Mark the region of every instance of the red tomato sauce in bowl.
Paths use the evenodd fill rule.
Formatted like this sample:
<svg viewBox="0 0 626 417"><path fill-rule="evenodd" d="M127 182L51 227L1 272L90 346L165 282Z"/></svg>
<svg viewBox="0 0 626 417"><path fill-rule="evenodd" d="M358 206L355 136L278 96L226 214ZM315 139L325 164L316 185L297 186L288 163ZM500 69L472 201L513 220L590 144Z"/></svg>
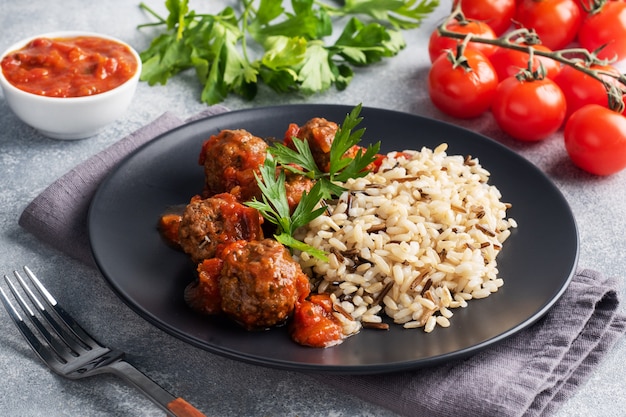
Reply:
<svg viewBox="0 0 626 417"><path fill-rule="evenodd" d="M53 97L81 97L102 93L113 89L129 80L137 71L138 63L134 55L127 46L109 39L89 36L80 36L68 38L37 38L29 42L25 47L7 54L2 60L1 65L4 77L14 86L21 90L37 95Z"/></svg>

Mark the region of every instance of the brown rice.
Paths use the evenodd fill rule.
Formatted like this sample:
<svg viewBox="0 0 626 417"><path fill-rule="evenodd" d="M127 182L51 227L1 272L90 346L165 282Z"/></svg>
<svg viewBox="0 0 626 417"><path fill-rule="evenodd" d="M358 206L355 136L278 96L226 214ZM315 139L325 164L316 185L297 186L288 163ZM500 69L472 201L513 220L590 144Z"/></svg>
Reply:
<svg viewBox="0 0 626 417"><path fill-rule="evenodd" d="M295 256L315 283L315 291L330 293L335 303L352 316L352 321L343 314L336 314L344 324L345 334L355 334L363 325L382 322L383 314L406 328L420 328L429 333L437 326L448 327L455 308L466 307L471 299L484 298L497 291L505 283L498 275L496 258L516 221L505 216L510 205L501 202L501 194L495 186L488 184L490 173L482 167L476 158L446 155L447 145L443 144L432 150L393 152L388 154L378 172L344 183L346 191L334 202L328 204L328 212L301 229L296 237L329 253L329 262L323 262L304 253Z"/></svg>

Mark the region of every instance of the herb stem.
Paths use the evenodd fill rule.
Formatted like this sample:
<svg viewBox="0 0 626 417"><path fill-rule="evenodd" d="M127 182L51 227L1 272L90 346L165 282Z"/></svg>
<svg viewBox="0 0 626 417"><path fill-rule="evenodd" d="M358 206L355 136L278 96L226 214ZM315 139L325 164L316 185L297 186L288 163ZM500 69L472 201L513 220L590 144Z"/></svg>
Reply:
<svg viewBox="0 0 626 417"><path fill-rule="evenodd" d="M243 35L241 41L242 54L244 58L247 62L250 62L247 45L247 40L245 34L248 33L249 25L249 19L250 11L252 8L252 2L247 0L243 0L244 8L241 18L242 30Z"/></svg>
<svg viewBox="0 0 626 417"><path fill-rule="evenodd" d="M142 1L139 5L140 8L148 13L154 17L160 22L156 23L140 25L139 27L144 27L149 25L152 26L152 25L165 24L166 20L162 17L146 4Z"/></svg>
<svg viewBox="0 0 626 417"><path fill-rule="evenodd" d="M314 4L318 5L319 7L330 15L341 16L345 14L346 13L342 13L340 8L338 7L332 6L324 2L318 0L314 0Z"/></svg>

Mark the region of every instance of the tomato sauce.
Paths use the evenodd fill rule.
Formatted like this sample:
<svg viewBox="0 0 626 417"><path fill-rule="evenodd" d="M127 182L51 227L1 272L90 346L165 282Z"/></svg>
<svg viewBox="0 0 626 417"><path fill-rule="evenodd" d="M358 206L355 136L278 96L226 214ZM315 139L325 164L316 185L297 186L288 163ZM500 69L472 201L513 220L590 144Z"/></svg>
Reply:
<svg viewBox="0 0 626 417"><path fill-rule="evenodd" d="M88 36L80 36L72 38L37 38L21 49L10 53L4 57L1 63L3 74L10 83L21 90L38 95L54 97L77 97L93 95L108 91L122 84L131 78L138 68L138 62L128 46L112 40Z"/></svg>
<svg viewBox="0 0 626 417"><path fill-rule="evenodd" d="M190 307L198 313L212 315L222 313L221 302L221 294L219 288L219 281L221 272L223 265L223 261L218 258L211 258L204 261L197 265L198 280L188 285L185 290L184 294L185 300Z"/></svg>
<svg viewBox="0 0 626 417"><path fill-rule="evenodd" d="M167 213L162 215L158 223L158 229L161 235L169 245L178 248L180 244L179 241L179 231L180 225L182 221L182 215L173 213Z"/></svg>
<svg viewBox="0 0 626 417"><path fill-rule="evenodd" d="M321 348L333 346L342 342L344 338L340 322L333 315L332 301L328 294L314 294L307 299L298 301L290 327L291 338L297 343L306 346Z"/></svg>

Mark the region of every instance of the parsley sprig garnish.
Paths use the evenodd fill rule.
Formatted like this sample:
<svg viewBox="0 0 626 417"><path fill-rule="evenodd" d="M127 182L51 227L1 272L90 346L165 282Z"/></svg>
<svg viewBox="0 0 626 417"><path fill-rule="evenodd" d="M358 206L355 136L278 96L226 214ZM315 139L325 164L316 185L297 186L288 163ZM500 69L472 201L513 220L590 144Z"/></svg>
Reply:
<svg viewBox="0 0 626 417"><path fill-rule="evenodd" d="M275 143L269 151L277 158L278 163L290 171L305 175L321 184L322 198L331 198L339 195L345 190L336 182L344 182L351 178L358 178L367 174L366 167L374 161L380 148L380 143L368 146L366 150L360 149L353 158L346 156L346 152L359 143L365 130L364 128L354 130L363 118L359 116L362 108L360 103L348 114L339 128L331 145L330 154L329 172L324 172L315 162L307 141L294 137L292 140L296 149L294 150L280 143ZM296 164L303 168L292 165Z"/></svg>
<svg viewBox="0 0 626 417"><path fill-rule="evenodd" d="M317 258L327 260L324 252L294 238L294 233L298 228L306 225L312 220L322 214L324 207L316 207L322 197L321 188L321 183L316 183L308 193L304 192L298 205L292 215L287 199L285 185L286 172L278 167L276 159L268 152L264 165L260 169L260 173L257 177L257 182L262 192L261 200L254 199L246 204L258 210L265 219L277 226L274 238L280 243L288 247L309 253Z"/></svg>
<svg viewBox="0 0 626 417"><path fill-rule="evenodd" d="M164 32L155 37L149 47L140 54L143 64L141 79L151 85L166 83L168 79L189 68L194 68L203 88L200 100L210 105L222 102L231 92L250 100L254 98L261 82L278 92L297 91L308 94L324 91L333 85L341 91L348 86L354 75L354 68L374 63L396 55L406 44L401 31L419 26L424 18L438 6L440 0L347 0L336 6L317 0L290 0L290 8L285 8L280 0L241 0L238 7L227 7L215 14L203 14L189 9L188 0L166 0L165 5L169 13L164 19L143 2L140 6L158 21L138 26L164 26ZM331 43L334 22L345 23L340 35Z"/></svg>
<svg viewBox="0 0 626 417"><path fill-rule="evenodd" d="M361 147L353 158L345 156L346 152L359 143L365 129L352 130L363 120L359 115L362 107L359 103L346 117L336 133L330 152L329 172L322 171L316 164L307 141L292 137L295 150L277 142L269 148L264 165L260 167L260 172L257 176L257 182L262 193L261 200L254 199L246 204L258 210L266 220L276 225L275 239L287 247L305 252L323 260L327 259L324 252L294 238L295 231L321 215L327 208L318 206L321 200L339 196L345 189L340 183L352 178L358 178L368 174L367 168L377 157L380 147L380 142L368 146L364 151ZM316 181L310 192L303 194L293 213L290 213L285 186L286 170L304 175Z"/></svg>

